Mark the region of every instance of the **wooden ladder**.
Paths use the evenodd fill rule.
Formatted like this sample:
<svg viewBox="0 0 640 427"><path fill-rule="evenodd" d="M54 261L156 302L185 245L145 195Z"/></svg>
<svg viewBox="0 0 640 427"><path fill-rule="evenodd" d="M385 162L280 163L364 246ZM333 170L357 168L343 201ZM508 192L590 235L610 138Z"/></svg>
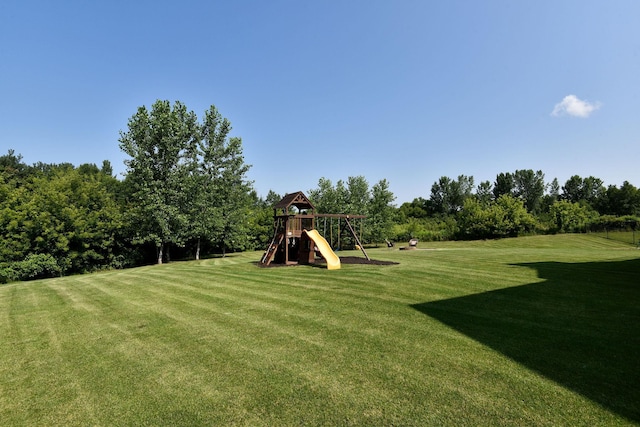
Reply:
<svg viewBox="0 0 640 427"><path fill-rule="evenodd" d="M261 264L268 265L270 264L278 248L284 237L284 233L280 233L275 235L271 242L269 246L263 255L261 259Z"/></svg>

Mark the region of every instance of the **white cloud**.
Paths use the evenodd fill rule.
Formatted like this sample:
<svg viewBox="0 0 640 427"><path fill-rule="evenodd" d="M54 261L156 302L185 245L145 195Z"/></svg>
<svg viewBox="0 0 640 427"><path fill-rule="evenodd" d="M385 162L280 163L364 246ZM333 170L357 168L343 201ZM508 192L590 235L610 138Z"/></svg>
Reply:
<svg viewBox="0 0 640 427"><path fill-rule="evenodd" d="M585 118L589 117L591 113L600 108L601 104L600 102L593 103L583 100L581 100L574 95L565 96L560 103L556 104L551 114L553 116L559 117L560 116L568 115L576 117Z"/></svg>

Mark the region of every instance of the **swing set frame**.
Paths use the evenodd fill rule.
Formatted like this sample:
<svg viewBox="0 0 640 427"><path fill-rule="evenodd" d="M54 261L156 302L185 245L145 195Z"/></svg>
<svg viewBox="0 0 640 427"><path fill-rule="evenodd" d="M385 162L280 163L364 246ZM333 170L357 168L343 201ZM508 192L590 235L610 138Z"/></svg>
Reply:
<svg viewBox="0 0 640 427"><path fill-rule="evenodd" d="M363 223L366 216L362 215L338 214L314 214L316 219L324 218L323 229L324 238L326 239L333 248L341 249L342 245L342 236L347 229L353 238L355 243L360 249L367 260L371 261L353 225L350 220L360 220L360 234L362 234ZM333 219L337 219L336 240L334 240L333 231L334 230L333 223ZM329 232L329 236L326 235L327 233L326 221L328 217L330 219Z"/></svg>

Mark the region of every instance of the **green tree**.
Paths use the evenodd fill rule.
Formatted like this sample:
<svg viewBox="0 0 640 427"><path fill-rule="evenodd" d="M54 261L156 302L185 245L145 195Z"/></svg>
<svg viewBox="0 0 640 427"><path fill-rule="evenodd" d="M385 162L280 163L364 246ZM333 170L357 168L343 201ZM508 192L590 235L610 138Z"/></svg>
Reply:
<svg viewBox="0 0 640 427"><path fill-rule="evenodd" d="M248 218L251 202L250 193L252 189L252 183L246 179L246 175L250 167L244 161L241 138L230 138L223 151L220 180L217 187L221 228L217 234L217 239L224 255L227 249L242 250L246 248L248 241Z"/></svg>
<svg viewBox="0 0 640 427"><path fill-rule="evenodd" d="M425 199L421 197L417 197L411 202L406 202L402 204L398 210L399 220L403 221L409 218L419 218L417 219L427 218L429 215L429 200Z"/></svg>
<svg viewBox="0 0 640 427"><path fill-rule="evenodd" d="M554 226L554 231L559 232L584 232L589 224L597 219L598 215L590 207L566 200L558 200L550 208L550 213Z"/></svg>
<svg viewBox="0 0 640 427"><path fill-rule="evenodd" d="M492 184L488 181L482 181L478 186L476 192L476 197L479 202L483 205L487 206L491 203L493 196L493 191Z"/></svg>
<svg viewBox="0 0 640 427"><path fill-rule="evenodd" d="M528 211L532 213L538 213L540 210L542 198L545 190L544 173L540 170L536 172L532 170L516 170L513 176L514 187L513 192L514 196L520 198L524 203Z"/></svg>
<svg viewBox="0 0 640 427"><path fill-rule="evenodd" d="M249 217L249 240L253 249L265 249L273 237L274 232L273 213L274 215L273 206L281 200L283 197L271 190L264 199L258 197L254 190L251 194L252 208Z"/></svg>
<svg viewBox="0 0 640 427"><path fill-rule="evenodd" d="M117 203L115 195L109 191L108 181L115 178L103 176L94 165L82 165L77 169L51 167L49 174L33 177L24 185L13 189L0 203L0 254L3 261L10 262L21 262L31 255L50 255L58 264L62 273L91 271L100 268L117 265L117 240L122 224L122 207ZM28 266L38 264L31 261L21 265ZM40 259L31 257L32 261Z"/></svg>
<svg viewBox="0 0 640 427"><path fill-rule="evenodd" d="M562 189L562 199L574 203L585 202L593 207L597 204L597 200L601 198L606 191L603 184L603 181L597 178L590 176L584 179L577 175L574 175L568 179Z"/></svg>
<svg viewBox="0 0 640 427"><path fill-rule="evenodd" d="M129 119L127 132L120 132L120 148L131 158L124 161L127 168L126 182L131 188L131 201L135 207L131 220L139 224L139 231L134 241L143 243L150 242L154 244L157 250L157 262L162 264L165 248L170 244L182 245L187 234L183 232L189 219L182 204L184 200L183 194L194 150L199 137L199 128L196 115L177 100L172 107L169 101L158 100L153 105L150 112L143 106Z"/></svg>
<svg viewBox="0 0 640 427"><path fill-rule="evenodd" d="M403 222L394 224L392 228L393 240L398 241L407 241L413 238L419 239L421 241L439 241L448 240L454 237L457 229L457 222L455 218L451 216L439 218L434 217L424 218L409 217Z"/></svg>
<svg viewBox="0 0 640 427"><path fill-rule="evenodd" d="M372 187L372 195L368 210L369 214L367 222L370 240L376 243L380 242L391 237L395 207L392 205L395 198L389 187L389 183L386 179L382 179Z"/></svg>
<svg viewBox="0 0 640 427"><path fill-rule="evenodd" d="M113 168L110 161L108 160L104 160L102 164L102 166L100 170L102 174L107 175L105 176L113 177Z"/></svg>
<svg viewBox="0 0 640 427"><path fill-rule="evenodd" d="M332 181L323 177L319 179L317 188L309 190L308 195L316 209L316 213L324 214L353 213L349 211L350 207L349 200L349 191L342 180L338 180L334 187Z"/></svg>
<svg viewBox="0 0 640 427"><path fill-rule="evenodd" d="M640 215L640 190L627 181L626 180L620 188L619 188L614 185L610 185L601 197L601 201L598 204L598 209L601 214L605 214L621 216L628 215Z"/></svg>
<svg viewBox="0 0 640 427"><path fill-rule="evenodd" d="M494 200L496 200L502 195L512 195L515 185L514 180L514 176L510 173L499 173L494 184L493 189Z"/></svg>
<svg viewBox="0 0 640 427"><path fill-rule="evenodd" d="M16 154L14 149L9 149L7 154L0 156L0 175L4 176L5 182L12 182L16 185L23 183L27 176L31 174L31 168L24 163L20 154Z"/></svg>
<svg viewBox="0 0 640 427"><path fill-rule="evenodd" d="M578 175L573 175L568 179L562 187L562 199L572 203L576 203L584 199L583 190L583 182L582 178Z"/></svg>
<svg viewBox="0 0 640 427"><path fill-rule="evenodd" d="M465 239L515 237L523 233L533 231L536 225L535 219L525 208L523 201L507 194L503 194L494 202L489 205L482 205L477 199L471 198L467 199L463 208L458 215L458 236Z"/></svg>
<svg viewBox="0 0 640 427"><path fill-rule="evenodd" d="M205 113L196 150L192 152L193 158L190 162L188 184L184 202L189 218L187 229L188 238L196 240L196 247L195 258L199 259L202 239L212 242L219 239L224 226L222 216L221 207L224 203L224 187L223 176L226 158L226 152L231 125L228 119L222 117L222 116L213 104Z"/></svg>
<svg viewBox="0 0 640 427"><path fill-rule="evenodd" d="M589 176L583 180L584 198L593 208L596 205L598 200L602 197L606 190L603 182L601 179L591 176Z"/></svg>
<svg viewBox="0 0 640 427"><path fill-rule="evenodd" d="M31 197L31 192L24 186L17 187L12 183L5 182L5 175L0 173L0 261L9 262L13 262L22 260L29 254L31 247L33 234L29 230L33 223L27 220L28 216L28 211L27 206Z"/></svg>
<svg viewBox="0 0 640 427"><path fill-rule="evenodd" d="M368 211L368 206L371 198L371 194L369 188L369 184L363 176L357 176L347 178L348 200L346 209L346 213L350 214L367 215Z"/></svg>
<svg viewBox="0 0 640 427"><path fill-rule="evenodd" d="M499 226L500 218L496 218L497 211L494 204L486 205L482 204L478 199L470 198L466 200L464 205L458 216L458 223L459 229L457 235L463 239L475 239L499 237L496 231Z"/></svg>
<svg viewBox="0 0 640 427"><path fill-rule="evenodd" d="M430 204L431 213L436 214L452 215L461 210L466 199L471 197L474 184L474 180L472 176L459 175L456 181L445 176L441 177L438 181L433 184L431 189Z"/></svg>

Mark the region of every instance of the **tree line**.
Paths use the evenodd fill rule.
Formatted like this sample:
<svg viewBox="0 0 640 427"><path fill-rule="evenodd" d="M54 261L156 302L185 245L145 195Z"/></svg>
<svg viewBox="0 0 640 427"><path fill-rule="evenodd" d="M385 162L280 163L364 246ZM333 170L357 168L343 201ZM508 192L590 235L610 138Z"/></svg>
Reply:
<svg viewBox="0 0 640 427"><path fill-rule="evenodd" d="M245 163L241 138L230 136L232 125L213 105L199 118L182 103L157 100L150 108L141 106L128 121L127 130L120 133L119 146L127 156L125 177L121 181L115 177L110 162L105 160L100 167L93 164L25 164L14 149L0 157L0 282L30 279L163 262L240 251L266 248L273 234L273 207L283 196L271 191L263 198L258 196L247 176L251 166ZM307 194L318 212L367 215L360 229L362 242L376 244L387 240L406 241L411 238L428 240L494 238L534 233L584 231L589 227L636 223L640 210L640 191L626 181L621 187L605 186L599 178L572 176L561 188L556 179L546 184L542 171L518 170L512 173L499 173L494 182L482 182L476 187L472 176L442 177L433 184L428 198L419 197L398 207L388 181L384 179L370 186L365 177L357 176L334 182L324 177Z"/></svg>
<svg viewBox="0 0 640 427"><path fill-rule="evenodd" d="M473 176L460 175L455 179L444 176L432 185L429 199L417 198L399 207L394 238L416 237L424 240L477 239L509 237L533 233L585 232L585 231L628 227L635 228L640 214L640 190L626 180L620 187L613 185L606 187L601 179L591 176L584 178L577 175L572 176L561 186L556 178L546 183L543 171L518 170L514 172L499 173L494 182L484 181L475 186Z"/></svg>
<svg viewBox="0 0 640 427"><path fill-rule="evenodd" d="M86 272L106 268L120 268L152 262L161 263L171 259L173 249L180 258L191 250L198 259L202 250L209 252L246 249L250 240L248 226L249 210L253 203L252 185L245 176L250 167L244 162L241 139L229 136L232 124L212 105L200 119L182 103L158 100L148 109L142 105L129 120L127 130L120 133L119 146L127 154L125 179L121 181L115 178L110 162L104 161L101 169L91 163L76 167L67 163L26 165L13 149L0 158L0 280L5 281Z"/></svg>

